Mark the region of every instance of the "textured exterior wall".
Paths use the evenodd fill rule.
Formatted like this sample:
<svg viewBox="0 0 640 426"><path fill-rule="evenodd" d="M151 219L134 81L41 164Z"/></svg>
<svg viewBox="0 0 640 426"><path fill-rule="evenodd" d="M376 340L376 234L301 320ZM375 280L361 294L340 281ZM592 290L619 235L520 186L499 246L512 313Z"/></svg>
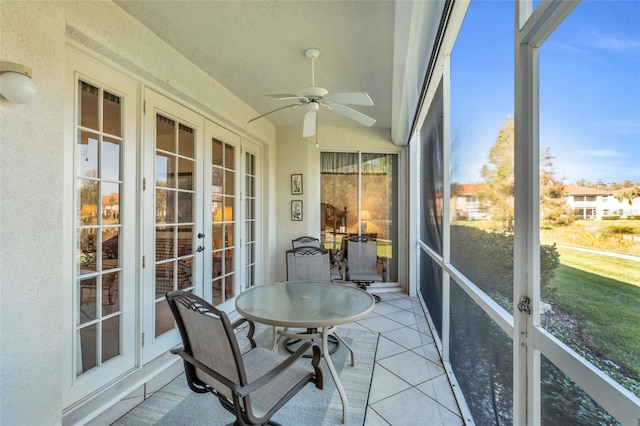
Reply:
<svg viewBox="0 0 640 426"><path fill-rule="evenodd" d="M61 418L61 387L60 366L62 362L62 300L61 296L62 264L60 257L63 207L62 193L63 147L64 20L58 4L54 2L16 2L0 1L1 60L22 63L30 67L40 92L38 99L31 104L19 105L0 98L0 424L7 425L39 424L43 425L58 424Z"/></svg>
<svg viewBox="0 0 640 426"><path fill-rule="evenodd" d="M40 95L34 103L22 106L0 98L0 425L43 425L62 424L62 389L70 379L61 375L64 349L69 343L62 331L66 318L63 311L63 290L73 284L64 281L66 266L61 245L69 243L69 231L62 228L65 215L73 214L63 201L65 193L65 146L73 142L64 140L65 104L65 52L67 43L97 56L109 66L137 77L232 130L242 133L247 120L257 114L216 81L206 75L109 1L86 2L14 1L0 0L0 50L1 60L22 63L32 68L34 81L39 85ZM264 119L250 128L252 139L266 144L266 170L275 170L275 155L267 147L275 142L275 128ZM269 192L274 182L263 184ZM275 240L275 229L267 230Z"/></svg>

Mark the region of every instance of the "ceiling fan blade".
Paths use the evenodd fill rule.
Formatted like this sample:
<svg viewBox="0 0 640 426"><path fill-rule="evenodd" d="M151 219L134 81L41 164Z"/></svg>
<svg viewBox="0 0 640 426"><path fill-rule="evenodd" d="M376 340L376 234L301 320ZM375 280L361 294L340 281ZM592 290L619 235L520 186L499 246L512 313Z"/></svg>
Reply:
<svg viewBox="0 0 640 426"><path fill-rule="evenodd" d="M365 126L369 127L373 125L376 121L376 120L351 108L345 106L340 104L328 104L327 106L329 109L344 115L349 118L354 120Z"/></svg>
<svg viewBox="0 0 640 426"><path fill-rule="evenodd" d="M247 124L271 114L282 110L292 108L298 107L303 104L292 104L273 110L253 118L248 121Z"/></svg>
<svg viewBox="0 0 640 426"><path fill-rule="evenodd" d="M274 98L281 100L300 99L304 100L308 100L308 98L303 96L300 96L292 94L267 94L264 96L266 96Z"/></svg>
<svg viewBox="0 0 640 426"><path fill-rule="evenodd" d="M369 95L365 92L344 92L342 93L334 93L325 95L324 98L329 101L334 103L343 104L371 106L375 105Z"/></svg>
<svg viewBox="0 0 640 426"><path fill-rule="evenodd" d="M303 129L303 137L308 137L313 136L316 132L316 119L317 109L309 109L306 113L304 118Z"/></svg>

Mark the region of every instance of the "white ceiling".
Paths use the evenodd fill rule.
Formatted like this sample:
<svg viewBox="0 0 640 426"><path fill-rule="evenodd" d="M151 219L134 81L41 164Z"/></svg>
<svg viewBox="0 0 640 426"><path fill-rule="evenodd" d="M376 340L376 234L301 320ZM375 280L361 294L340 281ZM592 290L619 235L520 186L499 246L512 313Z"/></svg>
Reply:
<svg viewBox="0 0 640 426"><path fill-rule="evenodd" d="M300 89L311 85L311 61L304 56L305 49L312 47L320 50L320 55L315 64L315 84L332 92L366 91L374 101L374 107L352 106L357 110L376 119L375 127L391 128L394 51L394 27L396 4L394 0L324 1L299 0L295 1L142 1L115 0L119 6L200 68L225 86L261 114L292 103L263 96L276 93L295 93ZM293 108L264 117L276 125L301 125L306 108ZM317 117L319 125L339 125L358 126L361 125L332 111L322 108Z"/></svg>

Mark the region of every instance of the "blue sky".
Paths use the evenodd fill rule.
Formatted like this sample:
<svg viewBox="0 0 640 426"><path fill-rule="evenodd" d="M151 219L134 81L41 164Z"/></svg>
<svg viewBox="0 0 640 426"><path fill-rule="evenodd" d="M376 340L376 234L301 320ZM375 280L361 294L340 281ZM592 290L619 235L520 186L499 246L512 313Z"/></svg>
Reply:
<svg viewBox="0 0 640 426"><path fill-rule="evenodd" d="M640 1L605 1L583 0L540 48L540 149L550 148L557 177L569 184L583 178L588 181L619 182L626 180L640 183ZM453 161L452 179L458 182L481 181L480 167L488 162L488 153L501 126L513 112L513 2L480 0L471 2L466 18L452 54L452 155Z"/></svg>

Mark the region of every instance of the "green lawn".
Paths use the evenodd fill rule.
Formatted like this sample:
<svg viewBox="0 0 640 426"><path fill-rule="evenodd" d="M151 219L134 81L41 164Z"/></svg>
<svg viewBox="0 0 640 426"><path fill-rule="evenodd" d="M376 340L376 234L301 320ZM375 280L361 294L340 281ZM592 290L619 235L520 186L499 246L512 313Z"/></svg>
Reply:
<svg viewBox="0 0 640 426"><path fill-rule="evenodd" d="M611 360L636 377L640 377L640 264L637 262L567 249L559 249L561 265L556 269L555 275L549 286L550 294L546 297L565 310L577 314L582 320L582 341L587 342L592 349Z"/></svg>
<svg viewBox="0 0 640 426"><path fill-rule="evenodd" d="M640 256L640 220L630 220L622 219L613 221L605 220L580 220L576 221L569 226L549 228L542 228L540 231L540 239L543 241L554 242L569 245Z"/></svg>

